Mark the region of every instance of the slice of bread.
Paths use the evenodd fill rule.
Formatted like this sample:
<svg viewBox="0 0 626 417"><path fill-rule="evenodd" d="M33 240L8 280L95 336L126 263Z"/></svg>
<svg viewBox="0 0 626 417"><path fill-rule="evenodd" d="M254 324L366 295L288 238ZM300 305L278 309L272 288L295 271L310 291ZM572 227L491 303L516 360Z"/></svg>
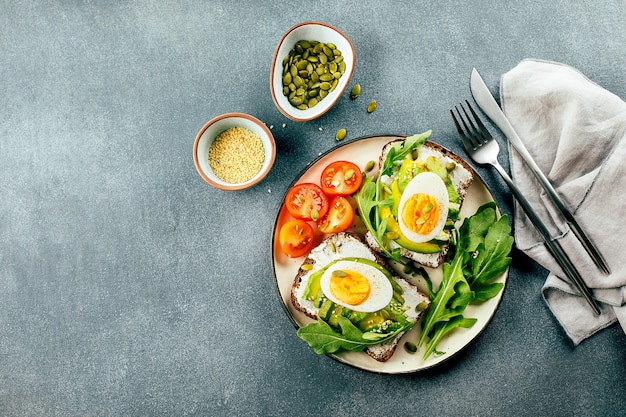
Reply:
<svg viewBox="0 0 626 417"><path fill-rule="evenodd" d="M310 252L300 268L294 280L291 291L291 301L294 307L312 319L317 319L318 310L311 301L304 299L302 295L305 289L310 275L320 269L324 267L334 260L349 257L365 258L378 263L394 275L393 280L402 287L404 294L406 313L408 320L416 322L425 315L430 305L430 299L414 285L403 278L399 277L383 259L380 255L371 249L355 234L348 232L344 232L329 236ZM374 359L381 362L387 361L394 353L402 334L400 334L392 341L382 344L370 346L363 351ZM426 302L426 307L416 312L416 305Z"/></svg>
<svg viewBox="0 0 626 417"><path fill-rule="evenodd" d="M457 166L449 172L450 178L460 198L460 204L462 205L468 189L473 181L474 176L472 168L462 158L443 147L433 142L427 141L419 150L418 160L424 160L429 156L434 156L441 160L445 165L453 161ZM418 253L400 247L400 252L403 257L410 259L421 265L433 268L441 265L449 248L449 244L446 244L441 247L441 252L430 254ZM383 165L389 151L394 144L404 139L396 139L386 144L383 148L380 156L378 165L380 170ZM365 236L366 243L373 249L378 252L382 252L380 247L369 231Z"/></svg>

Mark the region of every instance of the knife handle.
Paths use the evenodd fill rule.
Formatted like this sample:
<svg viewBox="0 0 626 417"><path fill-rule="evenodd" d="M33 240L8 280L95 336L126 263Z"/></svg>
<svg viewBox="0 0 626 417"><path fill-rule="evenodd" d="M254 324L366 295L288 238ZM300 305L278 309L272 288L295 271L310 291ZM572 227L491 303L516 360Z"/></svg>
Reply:
<svg viewBox="0 0 626 417"><path fill-rule="evenodd" d="M601 315L600 309L595 300L592 298L590 289L586 285L583 279L561 246L558 241L552 239L548 229L538 216L522 193L499 163L495 162L493 165L507 184L524 211L544 240L547 248L567 276L576 287L591 307L596 315Z"/></svg>
<svg viewBox="0 0 626 417"><path fill-rule="evenodd" d="M505 133L516 150L524 159L527 165L535 177L541 184L551 201L562 215L564 219L578 239L597 265L604 273L609 274L610 270L605 259L586 234L576 220L573 214L564 203L550 182L537 165L532 157L523 145L513 129L512 128Z"/></svg>

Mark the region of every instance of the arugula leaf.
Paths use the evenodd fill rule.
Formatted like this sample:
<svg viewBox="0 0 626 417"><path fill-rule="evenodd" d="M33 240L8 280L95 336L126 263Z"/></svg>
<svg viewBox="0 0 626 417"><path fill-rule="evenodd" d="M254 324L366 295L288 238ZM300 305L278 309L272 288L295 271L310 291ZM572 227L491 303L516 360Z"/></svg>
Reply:
<svg viewBox="0 0 626 417"><path fill-rule="evenodd" d="M465 328L469 328L473 326L478 320L474 318L465 318L461 315L459 315L446 322L439 323L433 333L433 335L429 343L424 355L424 360L433 353L442 354L443 352L436 351L436 347L439 341L440 341L449 333L456 328L460 327Z"/></svg>
<svg viewBox="0 0 626 417"><path fill-rule="evenodd" d="M399 251L389 251L384 241L384 235L386 230L388 218L375 223L377 209L375 210L378 206L392 204L393 201L389 199L381 201L377 200L377 184L373 182L372 177L366 176L364 179L360 189L355 196L359 215L365 226L372 235L387 258L403 263Z"/></svg>
<svg viewBox="0 0 626 417"><path fill-rule="evenodd" d="M459 288L466 290L469 286L466 281L462 270L463 264L463 252L457 251L456 255L450 263L443 263L443 278L441 283L435 294L435 298L432 300L430 308L423 320L422 325L422 333L418 342L418 346L422 346L427 338L432 338L432 333L437 323L445 322L461 314L469 302L464 305L457 303L453 307L449 306L449 302L456 294L457 283L460 283Z"/></svg>
<svg viewBox="0 0 626 417"><path fill-rule="evenodd" d="M401 161L417 147L421 147L427 140L430 136L433 130L429 130L425 132L406 137L404 141L394 143L388 153L380 173L379 178L384 175L390 173L393 169L396 161Z"/></svg>
<svg viewBox="0 0 626 417"><path fill-rule="evenodd" d="M348 318L341 316L337 317L341 332L337 331L324 321L320 319L316 322L308 324L297 331L297 335L311 346L317 354L327 354L334 353L340 350L357 351L361 351L371 345L375 345L385 343L395 338L399 334L407 330L411 327L413 323L402 326L397 330L391 333L378 336L372 332L362 333Z"/></svg>
<svg viewBox="0 0 626 417"><path fill-rule="evenodd" d="M484 246L480 248L477 257L472 261L473 282L479 284L483 284L498 276L505 271L511 262L509 255L514 239L510 234L511 230L506 215L502 217L490 227L484 239Z"/></svg>
<svg viewBox="0 0 626 417"><path fill-rule="evenodd" d="M465 219L459 230L458 234L454 234L453 248L448 255L448 261L443 266L443 278L422 324L423 328L418 344L420 347L428 339L424 359L436 351L436 346L443 337L456 327L470 327L477 320L466 318L462 315L468 304L475 302L483 302L497 295L503 289L503 284L490 282L506 270L512 260L509 256L513 243L507 215L502 215L498 220L495 203L487 203L478 208L475 214Z"/></svg>

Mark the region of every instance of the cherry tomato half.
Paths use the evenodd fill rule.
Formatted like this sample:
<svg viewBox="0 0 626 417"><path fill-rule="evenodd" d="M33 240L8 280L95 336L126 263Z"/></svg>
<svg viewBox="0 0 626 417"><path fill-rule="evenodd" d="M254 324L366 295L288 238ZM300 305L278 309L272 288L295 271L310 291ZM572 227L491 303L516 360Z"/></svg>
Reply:
<svg viewBox="0 0 626 417"><path fill-rule="evenodd" d="M320 187L313 183L303 183L293 186L288 192L285 199L285 204L288 211L294 218L302 220L312 220L316 221L327 213L329 203L328 198Z"/></svg>
<svg viewBox="0 0 626 417"><path fill-rule="evenodd" d="M289 220L281 228L279 234L279 242L282 252L286 255L292 258L300 257L308 253L311 249L314 243L314 230L308 223L302 220Z"/></svg>
<svg viewBox="0 0 626 417"><path fill-rule="evenodd" d="M320 182L322 190L329 195L350 195L356 192L359 188L362 182L362 175L361 171L357 165L351 162L345 161L335 161L328 165L322 172Z"/></svg>
<svg viewBox="0 0 626 417"><path fill-rule="evenodd" d="M342 232L348 229L353 223L355 213L353 208L347 198L342 196L336 196L331 200L328 213L323 217L318 220L317 224L318 228L321 232L326 234Z"/></svg>

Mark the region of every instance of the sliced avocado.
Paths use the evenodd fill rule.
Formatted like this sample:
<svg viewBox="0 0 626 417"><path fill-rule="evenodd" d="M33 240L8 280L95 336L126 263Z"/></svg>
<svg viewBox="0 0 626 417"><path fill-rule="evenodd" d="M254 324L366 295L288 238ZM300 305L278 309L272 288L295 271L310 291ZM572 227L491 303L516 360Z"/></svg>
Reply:
<svg viewBox="0 0 626 417"><path fill-rule="evenodd" d="M356 324L359 329L364 332L372 329L384 322L387 319L383 316L382 311L377 312L368 313L365 317Z"/></svg>
<svg viewBox="0 0 626 417"><path fill-rule="evenodd" d="M426 166L429 171L439 176L445 183L449 183L450 179L446 168L444 164L436 157L431 155L426 158Z"/></svg>
<svg viewBox="0 0 626 417"><path fill-rule="evenodd" d="M448 200L452 203L460 203L460 197L451 181L447 183L446 184L446 188L448 192Z"/></svg>
<svg viewBox="0 0 626 417"><path fill-rule="evenodd" d="M320 283L321 278L324 272L332 263L327 265L323 268L310 274L309 278L307 281L306 286L303 292L303 298L309 300L313 300L321 290Z"/></svg>
<svg viewBox="0 0 626 417"><path fill-rule="evenodd" d="M333 310L334 310L334 303L330 300L326 299L322 304L318 313L318 317L326 321L328 321L329 320Z"/></svg>
<svg viewBox="0 0 626 417"><path fill-rule="evenodd" d="M327 320L328 324L336 328L340 325L339 324L337 317L342 315L343 307L338 305L334 305L334 308L330 309L330 315Z"/></svg>
<svg viewBox="0 0 626 417"><path fill-rule="evenodd" d="M400 201L402 196L402 192L400 190L399 184L398 180L394 180L391 185L390 188L392 192L393 204L392 208L392 212L393 216L397 218L399 209Z"/></svg>

